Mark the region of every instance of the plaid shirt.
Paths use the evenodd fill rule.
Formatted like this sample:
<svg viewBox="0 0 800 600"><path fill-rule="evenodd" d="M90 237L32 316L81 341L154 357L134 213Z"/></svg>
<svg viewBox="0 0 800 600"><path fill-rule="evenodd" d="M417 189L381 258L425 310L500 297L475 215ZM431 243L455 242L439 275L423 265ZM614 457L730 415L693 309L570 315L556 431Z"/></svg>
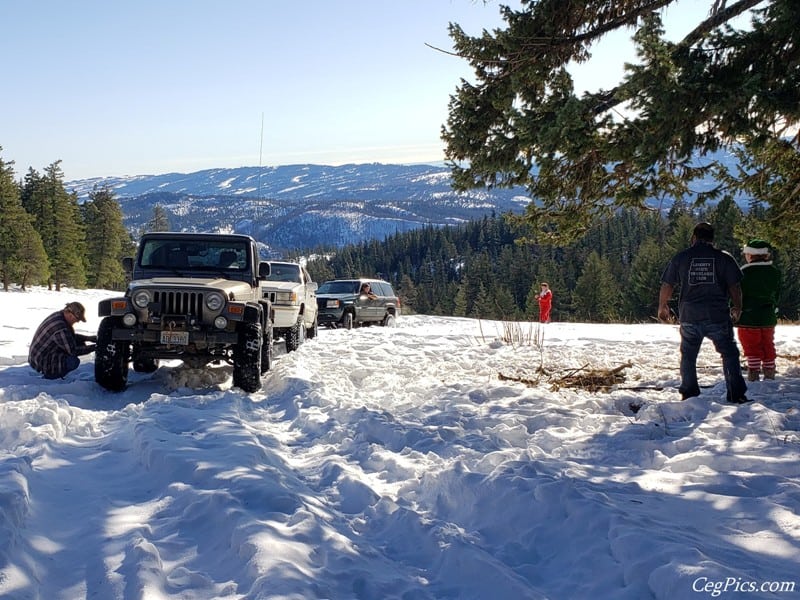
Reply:
<svg viewBox="0 0 800 600"><path fill-rule="evenodd" d="M71 326L66 320L61 310L52 314L43 321L36 331L29 348L29 364L37 371L48 377L61 377L67 372L66 363L67 356L77 356L78 352L76 336Z"/></svg>

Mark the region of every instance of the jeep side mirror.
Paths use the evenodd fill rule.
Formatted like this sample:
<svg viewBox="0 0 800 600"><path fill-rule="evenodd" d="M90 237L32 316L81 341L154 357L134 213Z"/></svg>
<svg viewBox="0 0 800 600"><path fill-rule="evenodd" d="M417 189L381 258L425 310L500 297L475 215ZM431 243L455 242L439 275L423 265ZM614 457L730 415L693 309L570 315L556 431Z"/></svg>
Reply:
<svg viewBox="0 0 800 600"><path fill-rule="evenodd" d="M133 270L134 261L133 257L124 257L122 260L122 264L123 270L127 273L131 273Z"/></svg>
<svg viewBox="0 0 800 600"><path fill-rule="evenodd" d="M271 266L269 262L265 261L260 261L258 268L258 279L265 279L269 277L271 272Z"/></svg>

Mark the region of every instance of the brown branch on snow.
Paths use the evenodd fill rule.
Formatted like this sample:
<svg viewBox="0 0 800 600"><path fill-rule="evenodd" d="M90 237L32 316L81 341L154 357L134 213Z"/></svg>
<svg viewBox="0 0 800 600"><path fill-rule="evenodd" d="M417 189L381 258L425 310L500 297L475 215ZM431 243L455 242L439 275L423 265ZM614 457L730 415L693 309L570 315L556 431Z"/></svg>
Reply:
<svg viewBox="0 0 800 600"><path fill-rule="evenodd" d="M587 369L588 365L575 369L570 370L567 374L551 382L551 390L556 391L563 387L570 388L581 388L591 392L603 391L608 392L614 386L625 381L624 369L634 366L630 361L611 369ZM507 375L498 373L499 379L505 381L514 381L530 386L539 385L540 379L531 379L520 376Z"/></svg>

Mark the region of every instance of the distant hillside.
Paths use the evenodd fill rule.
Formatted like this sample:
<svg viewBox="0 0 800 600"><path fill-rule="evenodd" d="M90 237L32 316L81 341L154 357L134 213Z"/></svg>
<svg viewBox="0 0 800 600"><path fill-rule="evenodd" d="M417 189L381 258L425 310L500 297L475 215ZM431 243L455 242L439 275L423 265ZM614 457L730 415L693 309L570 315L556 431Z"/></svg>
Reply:
<svg viewBox="0 0 800 600"><path fill-rule="evenodd" d="M530 201L523 190L474 190L459 194L452 190L449 170L444 166L361 164L340 166L300 165L205 170L193 173L100 178L67 182L64 187L85 199L93 187L109 187L118 196L127 228L136 233L152 216L153 205L159 204L169 213L173 228L181 230L216 231L233 231L252 235L277 255L288 250L312 248L321 244L341 245L371 239L381 239L393 233L411 230L427 224L443 225L460 223L492 213L521 212Z"/></svg>

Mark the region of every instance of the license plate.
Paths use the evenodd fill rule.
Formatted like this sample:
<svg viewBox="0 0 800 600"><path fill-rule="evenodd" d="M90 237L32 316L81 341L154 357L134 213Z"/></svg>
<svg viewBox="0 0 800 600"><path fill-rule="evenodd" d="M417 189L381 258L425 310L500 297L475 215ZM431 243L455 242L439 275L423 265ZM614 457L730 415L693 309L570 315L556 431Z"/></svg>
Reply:
<svg viewBox="0 0 800 600"><path fill-rule="evenodd" d="M177 331L162 331L160 335L160 340L162 344L175 345L187 345L189 342L189 332Z"/></svg>

